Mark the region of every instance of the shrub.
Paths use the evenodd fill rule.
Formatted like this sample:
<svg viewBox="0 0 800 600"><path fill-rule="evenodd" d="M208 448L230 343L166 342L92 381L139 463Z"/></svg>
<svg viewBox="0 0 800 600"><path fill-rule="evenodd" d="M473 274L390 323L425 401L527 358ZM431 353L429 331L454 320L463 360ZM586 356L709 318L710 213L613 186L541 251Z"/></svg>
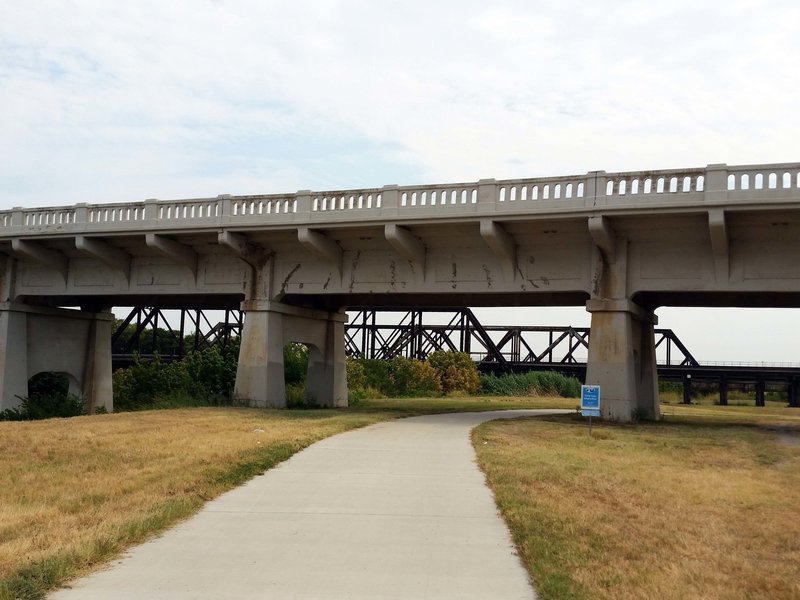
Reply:
<svg viewBox="0 0 800 600"><path fill-rule="evenodd" d="M217 347L212 347L199 352L193 352L189 354L181 361L173 362L168 366L178 371L177 379L185 382L184 387L189 396L203 402L213 404L226 403L232 396L235 382L236 370L236 361L225 357Z"/></svg>
<svg viewBox="0 0 800 600"><path fill-rule="evenodd" d="M162 362L159 355L155 354L151 361L141 360L138 355L134 355L134 364L126 369L118 369L113 375L113 382L114 404L116 410L132 410L154 408L160 399L173 393L186 386L189 382L177 380L179 374L175 368L168 369L168 365Z"/></svg>
<svg viewBox="0 0 800 600"><path fill-rule="evenodd" d="M387 395L394 396L421 396L441 393L441 385L436 371L429 363L398 356L389 361L389 379L391 383L391 387Z"/></svg>
<svg viewBox="0 0 800 600"><path fill-rule="evenodd" d="M493 374L484 375L480 377L481 390L483 394L492 395L522 396L529 395L556 395L568 398L580 398L580 383L575 377L568 377L553 371L530 371L525 373L503 375L498 377Z"/></svg>
<svg viewBox="0 0 800 600"><path fill-rule="evenodd" d="M27 418L31 420L45 419L57 417L70 417L84 415L84 399L74 394L67 394L63 395L58 395L32 396L23 399L20 406L21 410L27 414Z"/></svg>
<svg viewBox="0 0 800 600"><path fill-rule="evenodd" d="M435 369L442 392L447 393L461 392L468 393L474 393L480 389L480 377L477 367L468 354L461 352L454 352L436 351L428 357L427 362Z"/></svg>
<svg viewBox="0 0 800 600"><path fill-rule="evenodd" d="M384 395L391 395L391 391L393 386L389 374L390 366L388 361L359 359L355 361L363 367L366 381L364 387L378 389Z"/></svg>
<svg viewBox="0 0 800 600"><path fill-rule="evenodd" d="M67 396L69 392L69 383L68 376L62 372L40 372L31 377L28 382L28 397L35 398L47 396Z"/></svg>
<svg viewBox="0 0 800 600"><path fill-rule="evenodd" d="M351 391L356 391L363 390L367 385L366 371L362 363L353 359L347 358L346 361L346 374L348 390Z"/></svg>
<svg viewBox="0 0 800 600"><path fill-rule="evenodd" d="M85 399L68 392L69 384L67 376L63 373L49 372L42 372L31 378L28 385L29 396L21 398L20 406L0 411L0 421L6 420L11 421L36 420L60 417L67 417L78 416L84 413Z"/></svg>
<svg viewBox="0 0 800 600"><path fill-rule="evenodd" d="M285 392L286 404L288 408L295 408L304 406L304 398L305 390L303 384L287 384L285 388Z"/></svg>
<svg viewBox="0 0 800 600"><path fill-rule="evenodd" d="M304 344L296 343L290 343L283 347L284 370L285 381L287 385L302 384L305 382L308 368L309 356L308 348Z"/></svg>
<svg viewBox="0 0 800 600"><path fill-rule="evenodd" d="M358 406L363 400L372 399L385 398L385 395L380 390L369 387L352 390L348 388L348 405Z"/></svg>
<svg viewBox="0 0 800 600"><path fill-rule="evenodd" d="M79 416L84 414L84 399L74 394L65 395L52 395L21 398L20 406L0 411L0 421L12 421L35 420Z"/></svg>
<svg viewBox="0 0 800 600"><path fill-rule="evenodd" d="M231 401L235 381L239 350L239 338L234 338L225 348L208 347L200 351L190 352L181 360L166 362L157 354L148 362L135 355L133 366L115 371L113 375L114 410L132 410L189 406L226 404Z"/></svg>

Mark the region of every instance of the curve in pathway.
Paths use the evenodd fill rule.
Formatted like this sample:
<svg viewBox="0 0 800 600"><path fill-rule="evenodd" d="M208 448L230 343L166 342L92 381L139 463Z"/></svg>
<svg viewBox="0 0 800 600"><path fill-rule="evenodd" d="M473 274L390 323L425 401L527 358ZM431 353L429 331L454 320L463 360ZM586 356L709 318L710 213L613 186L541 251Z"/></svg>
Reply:
<svg viewBox="0 0 800 600"><path fill-rule="evenodd" d="M334 599L531 599L535 597L492 496L477 465L469 437L470 429L487 420L556 413L564 411L515 410L424 416L385 422L324 439L256 478L208 503L197 515L159 537L133 549L107 569L91 575L52 595L51 600L146 599Z"/></svg>

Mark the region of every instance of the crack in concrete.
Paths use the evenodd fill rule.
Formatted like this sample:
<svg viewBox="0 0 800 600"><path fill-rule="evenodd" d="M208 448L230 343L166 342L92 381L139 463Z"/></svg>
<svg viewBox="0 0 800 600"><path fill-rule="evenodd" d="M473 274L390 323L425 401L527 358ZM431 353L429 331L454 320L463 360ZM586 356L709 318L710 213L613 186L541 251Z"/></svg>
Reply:
<svg viewBox="0 0 800 600"><path fill-rule="evenodd" d="M360 259L361 252L359 249L356 253L354 258L351 264L351 276L348 290L352 293L355 285L355 276L356 272Z"/></svg>
<svg viewBox="0 0 800 600"><path fill-rule="evenodd" d="M284 294L287 286L290 280L293 276L301 267L301 263L297 263L296 265L289 273L283 281L281 287L281 294Z"/></svg>
<svg viewBox="0 0 800 600"><path fill-rule="evenodd" d="M488 287L489 288L491 288L493 283L493 279L490 271L484 263L482 267L484 271Z"/></svg>

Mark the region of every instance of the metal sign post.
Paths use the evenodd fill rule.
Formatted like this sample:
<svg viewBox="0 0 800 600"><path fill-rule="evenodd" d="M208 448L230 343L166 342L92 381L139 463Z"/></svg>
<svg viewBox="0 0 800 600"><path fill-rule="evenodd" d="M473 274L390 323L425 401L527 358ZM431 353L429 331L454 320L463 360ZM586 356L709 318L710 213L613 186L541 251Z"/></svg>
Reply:
<svg viewBox="0 0 800 600"><path fill-rule="evenodd" d="M581 415L589 418L589 433L591 436L592 426L592 417L600 417L600 386L596 385L581 385Z"/></svg>

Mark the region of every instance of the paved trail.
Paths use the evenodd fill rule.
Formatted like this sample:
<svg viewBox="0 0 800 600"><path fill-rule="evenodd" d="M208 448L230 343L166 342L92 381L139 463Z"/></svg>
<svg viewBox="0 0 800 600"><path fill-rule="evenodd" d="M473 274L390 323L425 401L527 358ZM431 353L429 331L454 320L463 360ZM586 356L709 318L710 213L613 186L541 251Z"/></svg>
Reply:
<svg viewBox="0 0 800 600"><path fill-rule="evenodd" d="M52 600L231 599L322 600L436 599L529 600L535 597L482 475L475 463L468 432L482 421L560 411L501 411L418 417L382 423L322 440L263 475L207 504L199 514L161 536L130 551L108 569L78 581L51 596Z"/></svg>

